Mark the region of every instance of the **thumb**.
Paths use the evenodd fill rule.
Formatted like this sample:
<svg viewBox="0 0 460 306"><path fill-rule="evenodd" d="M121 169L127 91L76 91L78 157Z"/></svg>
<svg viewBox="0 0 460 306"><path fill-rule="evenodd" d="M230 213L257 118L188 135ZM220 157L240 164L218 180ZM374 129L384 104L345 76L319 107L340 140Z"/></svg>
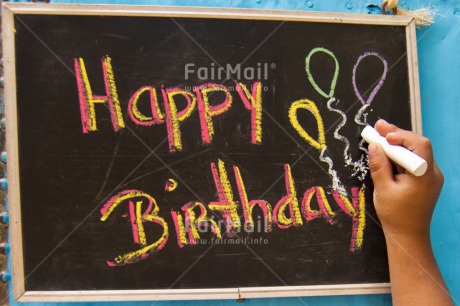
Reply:
<svg viewBox="0 0 460 306"><path fill-rule="evenodd" d="M390 161L386 155L381 145L377 143L371 143L368 148L369 150L369 166L373 182L375 187L378 188L388 183L393 180L393 175L392 166Z"/></svg>

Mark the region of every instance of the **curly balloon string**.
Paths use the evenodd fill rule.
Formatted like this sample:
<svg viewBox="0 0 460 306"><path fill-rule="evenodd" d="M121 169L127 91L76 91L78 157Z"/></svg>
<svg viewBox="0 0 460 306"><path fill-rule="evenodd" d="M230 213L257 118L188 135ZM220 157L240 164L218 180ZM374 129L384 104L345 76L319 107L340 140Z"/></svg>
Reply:
<svg viewBox="0 0 460 306"><path fill-rule="evenodd" d="M368 111L373 100L385 81L387 75L388 69L388 63L382 56L375 52L366 52L360 55L354 66L352 76L352 83L355 94L359 101L363 104L356 114L354 119L355 123L361 126L367 126L367 121ZM370 56L375 57L380 60L383 65L383 71L378 82L376 83L369 96L366 100L362 96L358 89L356 81L357 68L363 59ZM352 165L354 169L352 176L356 176L362 181L364 180L369 170L368 165L368 149L364 146L365 142L363 139L359 143L359 147L365 154L361 156L359 160L353 162Z"/></svg>
<svg viewBox="0 0 460 306"><path fill-rule="evenodd" d="M339 63L334 53L327 49L319 47L312 49L306 58L305 62L306 64L306 71L308 79L313 87L319 94L328 99L327 106L329 110L339 113L342 117L342 120L334 132L334 138L335 138L345 143L344 157L345 163L351 163L351 157L348 153L349 147L349 142L347 138L339 134L339 130L345 125L347 119L344 113L338 109L333 108L331 104L337 100L334 97L335 88L336 86L339 73ZM319 52L325 53L334 60L335 68L329 92L327 93L321 89L314 79L310 67L312 56ZM325 143L320 154L320 160L328 165L328 172L332 180L332 188L345 195L347 194L345 189L338 175L336 170L334 170L334 165L333 160L326 154L327 146Z"/></svg>

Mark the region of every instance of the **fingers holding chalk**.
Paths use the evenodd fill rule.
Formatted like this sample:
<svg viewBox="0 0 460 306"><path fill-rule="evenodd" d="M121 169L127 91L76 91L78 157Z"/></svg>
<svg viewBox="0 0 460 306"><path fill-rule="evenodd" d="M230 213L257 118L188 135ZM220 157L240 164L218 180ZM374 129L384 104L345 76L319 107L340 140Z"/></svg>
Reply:
<svg viewBox="0 0 460 306"><path fill-rule="evenodd" d="M413 152L427 161L428 164L432 164L434 159L431 144L429 140L421 135L400 128L395 125L389 123L383 119L379 119L375 124L375 128L379 133L380 135L385 137L389 144L394 145L401 146Z"/></svg>
<svg viewBox="0 0 460 306"><path fill-rule="evenodd" d="M379 144L374 142L369 144L369 166L374 184L381 188L386 189L389 183L393 182L393 175L392 166L390 161L384 152L383 147Z"/></svg>
<svg viewBox="0 0 460 306"><path fill-rule="evenodd" d="M381 135L385 137L387 134L401 130L401 129L394 125L389 123L383 119L379 119L375 124L375 128L379 133Z"/></svg>
<svg viewBox="0 0 460 306"><path fill-rule="evenodd" d="M421 176L426 172L427 166L427 162L422 158L415 153L402 146L390 144L385 137L379 134L380 133L370 126L366 126L362 132L361 135L366 142L371 143L375 142L381 145L386 154L390 159L404 168L412 174L416 176ZM410 135L417 135L403 130L398 130L400 131L394 133L410 133ZM406 141L404 137L402 142Z"/></svg>
<svg viewBox="0 0 460 306"><path fill-rule="evenodd" d="M426 160L431 165L433 161L433 153L431 143L429 140L421 135L416 134L409 131L401 130L397 132L392 132L386 135L387 140L390 144L395 145L402 146L413 152Z"/></svg>

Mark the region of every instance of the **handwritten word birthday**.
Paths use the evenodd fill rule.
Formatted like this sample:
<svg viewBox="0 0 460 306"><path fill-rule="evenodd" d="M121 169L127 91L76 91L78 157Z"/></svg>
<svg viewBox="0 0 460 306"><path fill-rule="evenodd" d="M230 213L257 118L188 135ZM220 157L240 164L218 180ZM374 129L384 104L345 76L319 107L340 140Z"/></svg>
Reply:
<svg viewBox="0 0 460 306"><path fill-rule="evenodd" d="M336 224L336 213L341 211L352 219L352 229L350 246L349 250L353 252L361 248L366 220L365 193L365 186L357 187L351 187L351 197L347 197L336 190L329 190L338 210L334 211L324 188L320 186L311 186L300 196L295 187L295 183L289 163L284 165L285 191L274 206L265 199L251 199L246 190L246 184L238 166L232 165L233 175L237 188L233 190L226 164L220 159L217 163L211 162L210 166L218 199L212 202L205 204L198 201L191 201L183 205L180 211L174 210L170 212L173 222L173 226L169 226L166 220L160 213L160 206L155 197L140 190L126 190L119 193L108 200L101 209L101 221L106 221L116 209L123 209L127 210L133 237L133 242L138 248L133 251L120 255L106 263L110 266L118 266L135 263L148 257L152 252L161 250L165 247L172 233L171 227L173 227L177 245L181 248L185 246L198 244L201 238L199 228L204 226L210 228L211 232L218 239L222 239L224 232L212 216L217 214L224 219L227 237L231 237L244 226L246 231L250 232L255 227L254 216L254 208L258 207L262 213L266 231L271 233L274 225L283 230L304 225L317 219L324 219L331 225ZM152 222L158 225L161 230L156 230L158 236L155 241L147 241L144 224L148 222ZM315 201L319 209L312 208ZM122 205L126 207L119 208Z"/></svg>
<svg viewBox="0 0 460 306"><path fill-rule="evenodd" d="M160 108L157 88L150 86L143 86L134 93L129 100L127 112L132 121L138 125L149 126L165 124L167 132L170 153L183 150L180 124L188 118L194 110L198 110L199 119L201 130L201 137L203 144L211 144L214 134L213 118L226 112L231 108L233 101L233 96L231 92L226 86L213 83L207 83L194 88L194 93L177 87L165 88L161 85L160 93L163 99L164 113ZM114 131L125 128L125 124L116 87L115 78L111 62L111 58L107 56L102 59L102 69L106 95L102 96L94 95L88 76L84 60L80 58L74 61L79 97L83 133L98 131L95 104L107 104L109 110ZM262 141L262 82L255 82L249 87L237 81L235 85L237 94L247 110L251 113L251 143L259 145ZM138 103L142 95L149 96L151 113L147 114L141 112ZM223 92L225 97L218 105L210 105L210 96L217 92ZM185 99L187 105L182 110L178 109L177 102L179 98Z"/></svg>

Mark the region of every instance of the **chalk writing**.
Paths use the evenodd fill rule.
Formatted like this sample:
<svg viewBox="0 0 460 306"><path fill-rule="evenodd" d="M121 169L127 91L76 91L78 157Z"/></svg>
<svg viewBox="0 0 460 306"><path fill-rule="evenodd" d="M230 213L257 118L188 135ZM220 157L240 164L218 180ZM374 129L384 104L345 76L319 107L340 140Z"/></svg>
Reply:
<svg viewBox="0 0 460 306"><path fill-rule="evenodd" d="M209 83L211 84L205 84L197 89L195 91L198 101L198 106L199 114L201 125L202 137L203 143L210 143L214 134L214 130L212 121L212 117L219 115L227 111L230 107L232 103L232 96L228 90L222 85ZM209 94L217 91L221 91L225 93L226 98L221 104L213 106L209 106Z"/></svg>
<svg viewBox="0 0 460 306"><path fill-rule="evenodd" d="M331 51L324 48L314 48L308 55L305 60L306 64L306 71L308 79L317 92L321 94L323 97L327 98L331 98L333 97L339 73L339 64L337 59L335 55ZM318 86L313 77L310 68L310 64L312 56L318 52L322 52L328 55L333 59L335 64L335 68L333 76L330 87L329 93L326 93Z"/></svg>
<svg viewBox="0 0 460 306"><path fill-rule="evenodd" d="M247 88L247 86L241 83L237 83L236 89L240 96L246 108L251 111L252 140L252 144L258 144L262 143L262 82L255 82L252 87L252 95Z"/></svg>
<svg viewBox="0 0 460 306"><path fill-rule="evenodd" d="M325 144L324 127L322 118L318 109L315 103L307 99L304 99L293 102L289 110L289 118L292 125L302 138L315 148L321 150L325 148ZM318 139L316 140L311 137L300 124L297 117L297 112L299 109L303 109L307 110L313 114L316 120L317 127L318 131Z"/></svg>
<svg viewBox="0 0 460 306"><path fill-rule="evenodd" d="M337 105L340 102L334 98L331 98L327 103L328 110L338 113L342 118L341 122L339 123L334 131L334 138L341 141L345 144L345 147L343 151L343 157L346 165L348 166L352 163L352 159L350 154L349 153L350 143L348 139L344 136L340 134L339 133L340 129L346 124L347 120L346 113L337 108L332 107L332 103L336 102Z"/></svg>
<svg viewBox="0 0 460 306"><path fill-rule="evenodd" d="M142 87L133 94L129 101L128 108L128 113L132 121L139 125L151 126L152 125L164 123L164 115L161 111L158 101L157 92L155 88L151 86ZM150 104L151 108L152 116L145 115L140 112L138 108L138 103L140 96L144 93L149 93Z"/></svg>
<svg viewBox="0 0 460 306"><path fill-rule="evenodd" d="M165 187L165 191L171 192L173 191L177 188L178 184L176 180L172 179L168 179L168 181L166 183Z"/></svg>
<svg viewBox="0 0 460 306"><path fill-rule="evenodd" d="M175 152L177 150L182 150L182 142L180 126L180 122L184 121L188 117L189 117L195 107L196 103L196 97L191 93L186 91L179 88L168 88L166 89L162 88L162 92L164 101L165 115L166 125L168 133L169 148L171 152ZM178 111L174 97L180 95L186 99L187 105L182 111Z"/></svg>
<svg viewBox="0 0 460 306"><path fill-rule="evenodd" d="M305 68L307 75L308 79L317 92L326 98L329 98L329 103L333 98L338 77L339 73L339 64L337 59L333 52L324 48L314 48L308 55L305 60ZM330 56L334 61L335 67L334 72L331 83L329 93L327 94L318 86L313 77L310 68L310 63L313 55L318 52L322 52ZM315 147L321 150L319 160L327 164L328 166L328 172L332 180L332 188L338 190L342 193L346 195L346 191L339 178L337 172L334 168L334 164L333 159L326 155L327 147L325 143L324 130L323 123L317 119L318 127L318 132L321 133L320 136L324 141L323 147ZM293 123L295 129L301 134L302 130L295 126L296 122L292 120L290 112L291 123ZM316 111L317 109L316 105L312 102ZM318 115L314 117L321 118L318 112ZM331 110L330 104L328 104L329 110ZM346 159L346 156L343 157Z"/></svg>
<svg viewBox="0 0 460 306"><path fill-rule="evenodd" d="M239 168L235 166L233 166L236 181L239 195L241 201L241 205L243 209L243 213L246 227L245 229L248 231L254 230L253 210L255 206L259 206L263 213L263 219L265 222L268 233L272 230L272 221L273 223L272 210L271 206L266 200L253 200L249 201L248 198L245 185L242 178Z"/></svg>
<svg viewBox="0 0 460 306"><path fill-rule="evenodd" d="M352 83L355 94L359 101L363 104L356 114L354 120L358 125L363 126L367 126L367 118L368 114L367 112L376 95L382 86L386 78L388 70L388 65L386 60L382 56L375 52L366 52L358 57L358 59L353 68L352 77ZM383 72L375 86L372 90L368 98L365 100L361 94L358 88L356 81L357 69L362 60L370 56L375 57L381 61L383 65ZM360 140L359 147L366 155L361 155L360 159L352 163L354 170L351 176L356 176L362 181L364 180L369 170L368 166L368 150L366 149L364 140Z"/></svg>
<svg viewBox="0 0 460 306"><path fill-rule="evenodd" d="M265 233L302 226L318 219L324 219L332 226L337 225L337 215L342 213L352 219L350 253L360 250L363 244L366 218L365 184L346 189L341 182L332 158L327 152L325 129L321 112L316 103L309 99L304 98L291 103L288 109L287 116L292 127L301 139L319 151L318 160L328 165L327 172L332 180L329 190L323 186L310 186L300 195L289 163L283 164L284 174L284 193L272 204L266 199L252 199L248 194L244 178L238 166L233 164L229 173L224 161L219 159L209 164L216 192L216 200L206 203L196 200L188 201L179 208L170 210L170 219L160 216L160 206L155 197L143 191L131 189L120 192L108 200L101 209L101 221L105 222L122 203L128 212L122 217L128 217L133 239L134 251L115 256L113 260L106 261L108 266L117 266L131 264L146 259L150 254L164 249L171 233L166 220L172 220L177 245L181 248L198 244L203 234L210 231L215 239L222 239L223 235L233 237L243 230L248 233L255 230L255 218L263 218ZM158 98L157 88L149 85L140 87L130 98L127 104L128 117L134 124L142 126L164 125L166 128L169 152L183 151L181 124L195 113L198 117L203 145L211 145L215 136L213 118L222 115L231 109L236 97L250 114L251 144L261 145L263 141L263 109L262 82L256 81L251 85L235 82L236 95L225 85L210 83L193 86L193 91L177 87L159 86L162 100ZM356 176L363 182L368 172L368 155L363 153L358 161L353 161L350 152L350 140L339 132L347 123L347 113L340 109L339 101L334 95L339 73L339 61L333 52L324 48L313 48L304 61L308 81L320 95L328 99L326 104L328 111L339 115L340 119L334 129L334 139L344 145L343 158L346 167L353 167L351 177ZM102 71L106 96L93 95L83 58L74 59L83 133L98 131L95 104L107 104L113 128L115 132L125 127L110 56L102 58ZM356 113L354 120L357 125L366 125L369 107L385 80L388 68L385 59L375 52L366 52L359 57L352 71L352 85L358 99L363 105ZM363 59L370 56L378 58L383 64L383 73L368 98L364 100L356 84L357 67ZM316 53L324 53L334 61L335 67L328 93L318 86L311 73L311 62ZM318 136L314 138L300 122L298 115L303 111L310 113ZM166 181L164 192L174 192L180 184L171 178ZM140 97L146 95L149 107L140 107ZM148 235L144 226L146 222L156 224ZM215 93L218 98L210 102L210 98ZM359 148L366 149L361 143Z"/></svg>
<svg viewBox="0 0 460 306"><path fill-rule="evenodd" d="M159 211L159 207L155 199L149 195L141 191L135 190L125 190L112 197L101 209L101 221L106 221L113 211L122 203L128 203L128 208L134 243L142 248L135 251L124 254L117 257L112 261L107 261L108 266L118 266L133 263L146 258L153 251L162 249L167 241L169 236L168 231L168 225L164 219L158 215ZM153 222L161 226L163 232L157 241L148 245L143 224L145 222ZM148 204L144 212L142 212L142 206L146 199ZM135 203L133 199L136 199Z"/></svg>
<svg viewBox="0 0 460 306"><path fill-rule="evenodd" d="M194 93L178 87L166 88L161 85L161 91L163 102L164 113L162 112L156 89L151 86L142 86L130 98L128 104L128 111L129 117L136 125L149 126L165 124L167 130L169 149L171 153L183 150L180 125L197 109L200 121L202 144L209 144L213 141L214 129L212 118L228 111L232 107L233 97L229 89L223 85L211 83L199 85L194 87ZM125 127L113 70L110 56L102 58L102 72L105 84L106 96L93 95L83 58L76 58L74 61L79 97L82 127L84 133L98 131L96 112L94 105L98 103L108 103L114 132ZM262 83L258 81L249 86L236 81L236 91L245 107L251 114L251 144L262 144ZM145 94L149 94L151 114L143 114L139 109L139 98ZM210 94L223 91L225 98L220 104L211 105L209 100ZM181 110L177 109L177 99L185 99L187 105ZM248 88L252 88L252 93Z"/></svg>
<svg viewBox="0 0 460 306"><path fill-rule="evenodd" d="M88 77L84 61L82 58L76 59L74 61L80 104L81 117L83 132L86 133L97 130L95 107L95 103L108 103L114 130L117 131L125 126L121 112L120 103L117 92L114 75L111 63L111 58L107 56L102 59L102 64L106 96L97 96L93 95L90 83Z"/></svg>
<svg viewBox="0 0 460 306"><path fill-rule="evenodd" d="M291 226L302 225L303 223L300 212L293 179L290 166L287 164L284 165L285 171L285 178L286 196L280 199L276 205L273 212L274 218L275 223L281 228L285 229ZM287 217L286 210L288 208L289 217Z"/></svg>
<svg viewBox="0 0 460 306"><path fill-rule="evenodd" d="M334 218L338 212L342 212L351 217L353 221L351 232L350 251L354 252L362 247L366 218L365 195L364 197L365 185L351 188L351 200L339 191L334 189L330 190L338 209L334 211L323 187L319 186L312 186L305 191L300 203L289 163L283 166L285 180L286 194L279 199L272 211L269 201L262 199L249 200L245 188L245 184L238 166L232 166L237 187L239 199L235 197L225 164L221 159L216 162L210 164L218 199L207 204L192 200L181 207L182 212L171 210L171 215L174 225L177 245L181 248L187 245L193 245L197 244L203 232L202 227L209 228L218 240L222 238L222 231L220 226L213 217L216 213L225 220L224 225L226 234L240 232L241 227L240 212L248 229L254 228L253 209L256 205L262 209L264 220L267 224L264 228L267 232L271 232L274 225L283 230L293 227L298 227L319 218L324 218L332 225L336 224ZM142 191L134 190L127 190L119 193L111 198L101 209L101 221L105 221L117 207L123 203L127 204L134 244L141 246L139 250L118 256L112 261L106 262L110 266L116 266L135 263L148 257L152 252L161 250L166 245L169 235L169 227L164 218L160 216L160 208L154 197ZM159 239L148 246L143 222L155 222L162 228L154 230ZM319 211L312 208L313 198L318 203ZM142 205L147 201L147 207L142 213Z"/></svg>
<svg viewBox="0 0 460 306"><path fill-rule="evenodd" d="M363 105L367 104L370 105L374 99L376 94L380 89L385 81L388 70L388 65L386 60L382 56L375 52L366 52L359 57L355 65L354 65L352 77L353 83L353 87L356 95ZM363 59L370 56L377 57L381 61L383 65L383 72L379 80L373 89L366 101L364 99L358 89L356 82L356 75L357 69L359 65Z"/></svg>

